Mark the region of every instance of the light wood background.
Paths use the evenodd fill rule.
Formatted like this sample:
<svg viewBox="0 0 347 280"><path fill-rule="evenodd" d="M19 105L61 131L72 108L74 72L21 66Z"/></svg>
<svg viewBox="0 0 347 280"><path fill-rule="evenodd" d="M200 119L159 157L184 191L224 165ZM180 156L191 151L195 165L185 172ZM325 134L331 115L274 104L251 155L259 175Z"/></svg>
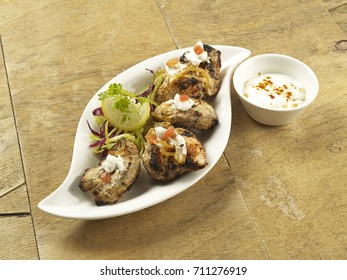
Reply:
<svg viewBox="0 0 347 280"><path fill-rule="evenodd" d="M346 119L347 91L347 2L343 0L278 0L231 1L181 0L82 1L55 0L27 1L1 0L0 6L0 259L347 259L347 170ZM38 210L37 204L60 185L69 170L76 127L80 116L88 101L105 82L136 63L155 55L174 49L193 45L198 40L208 43L241 46L252 50L252 55L275 52L293 56L308 64L316 73L320 82L320 91L317 99L300 118L283 127L271 127L260 125L249 118L232 90L233 116L231 136L223 157L206 177L183 193L163 203L133 214L105 220L91 221L70 220L51 216Z"/></svg>

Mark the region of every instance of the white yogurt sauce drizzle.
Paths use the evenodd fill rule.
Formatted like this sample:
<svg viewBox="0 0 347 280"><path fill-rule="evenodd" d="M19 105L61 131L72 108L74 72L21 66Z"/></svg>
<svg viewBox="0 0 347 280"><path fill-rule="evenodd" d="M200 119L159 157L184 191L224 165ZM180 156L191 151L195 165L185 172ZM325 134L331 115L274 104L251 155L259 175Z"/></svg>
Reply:
<svg viewBox="0 0 347 280"><path fill-rule="evenodd" d="M121 171L125 170L125 168L123 160L121 156L114 156L110 154L108 154L106 158L103 162L100 168L104 169L106 172L110 173L114 171L115 169L119 169Z"/></svg>
<svg viewBox="0 0 347 280"><path fill-rule="evenodd" d="M174 99L171 99L165 102L168 104L172 104L172 108L176 109L180 111L187 111L192 108L195 103L194 102L190 97L188 100L183 101L182 102L179 94L175 94Z"/></svg>

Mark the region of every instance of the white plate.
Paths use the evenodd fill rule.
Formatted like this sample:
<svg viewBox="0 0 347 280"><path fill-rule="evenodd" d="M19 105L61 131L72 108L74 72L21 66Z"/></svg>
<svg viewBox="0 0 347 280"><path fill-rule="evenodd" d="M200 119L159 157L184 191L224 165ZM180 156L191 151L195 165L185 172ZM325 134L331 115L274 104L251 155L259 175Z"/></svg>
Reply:
<svg viewBox="0 0 347 280"><path fill-rule="evenodd" d="M80 119L77 129L71 165L69 172L65 180L54 192L39 203L38 208L50 214L62 217L87 220L109 218L132 213L157 204L174 196L193 185L207 174L220 158L228 141L231 128L231 111L230 84L231 76L237 65L250 55L250 51L239 47L216 45L214 47L222 52L222 82L220 92L211 100L221 123L212 130L198 135L206 150L208 166L201 170L186 174L169 183L159 183L148 177L146 170L142 167L140 174L130 191L126 192L121 200L112 205L102 206L96 206L92 198L80 190L78 186L81 176L85 169L97 165L99 159L89 147L90 141L90 132L87 125L87 119L91 124L95 123L92 114L92 110L99 106L98 93L107 89L111 83L121 83L124 88L134 92L144 88L149 82L152 76L150 72L144 69L155 70L163 65L164 61L174 57L181 56L188 48L171 51L151 58L137 64L116 76L101 88L88 103Z"/></svg>

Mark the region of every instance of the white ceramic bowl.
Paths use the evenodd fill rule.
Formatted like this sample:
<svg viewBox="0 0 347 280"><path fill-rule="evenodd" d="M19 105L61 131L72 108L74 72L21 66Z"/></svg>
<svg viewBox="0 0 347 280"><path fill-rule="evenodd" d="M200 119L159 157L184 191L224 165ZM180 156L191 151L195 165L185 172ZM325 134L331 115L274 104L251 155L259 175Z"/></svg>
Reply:
<svg viewBox="0 0 347 280"><path fill-rule="evenodd" d="M245 109L250 116L252 118L258 122L268 125L282 125L290 122L299 116L314 100L318 94L319 86L318 80L314 72L304 63L292 57L279 54L262 54L250 58L241 63L234 72L233 81L234 87ZM282 74L290 77L302 85L306 93L305 101L299 106L294 108L290 107L285 109L281 108L277 108L273 109L260 106L253 103L243 95L245 83L246 82L253 77L256 77L259 73L264 74L273 73Z"/></svg>

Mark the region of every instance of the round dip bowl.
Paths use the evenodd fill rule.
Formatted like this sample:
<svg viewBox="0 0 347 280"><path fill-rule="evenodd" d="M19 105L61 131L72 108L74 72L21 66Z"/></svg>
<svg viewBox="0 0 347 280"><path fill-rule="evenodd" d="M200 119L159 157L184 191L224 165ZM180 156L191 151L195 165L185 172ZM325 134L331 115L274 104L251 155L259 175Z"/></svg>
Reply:
<svg viewBox="0 0 347 280"><path fill-rule="evenodd" d="M318 94L319 86L318 80L314 72L304 63L292 57L279 54L262 54L250 58L241 63L234 72L233 81L234 87L243 106L251 118L260 123L268 125L281 125L289 123L300 115L314 100ZM262 103L253 102L256 95L252 94L252 100L245 91L245 85L249 85L250 82L258 77L271 77L272 75L284 77L294 81L304 89L305 99L299 104L289 105L285 108L270 108ZM288 96L293 94L288 90ZM271 100L268 96L266 100ZM274 92L272 95L276 95Z"/></svg>

